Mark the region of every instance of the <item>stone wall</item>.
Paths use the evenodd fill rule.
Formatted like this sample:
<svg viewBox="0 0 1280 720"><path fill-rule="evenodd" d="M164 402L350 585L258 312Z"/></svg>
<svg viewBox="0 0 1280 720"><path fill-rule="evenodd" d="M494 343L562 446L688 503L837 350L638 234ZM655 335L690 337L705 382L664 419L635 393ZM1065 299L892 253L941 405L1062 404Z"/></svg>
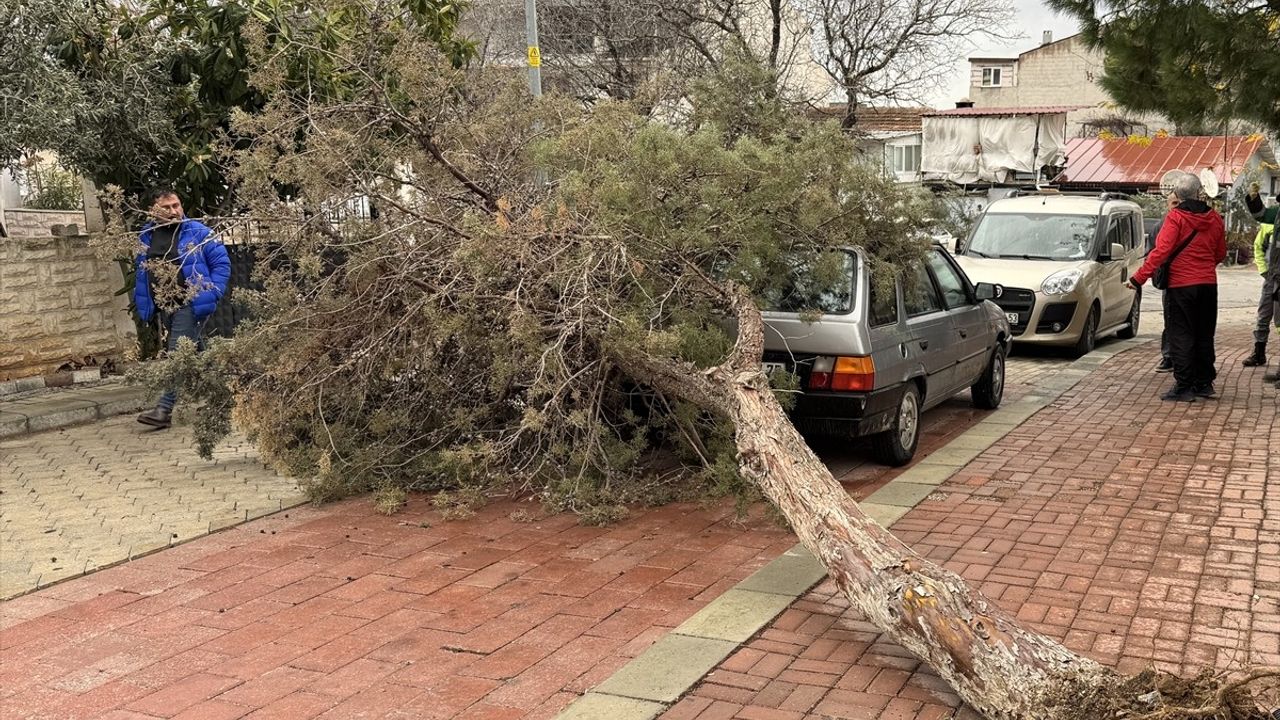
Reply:
<svg viewBox="0 0 1280 720"><path fill-rule="evenodd" d="M54 234L54 227L75 225L75 232L83 232L85 228L85 213L81 211L18 209L5 209L4 214L4 224L10 238L24 238L47 237Z"/></svg>
<svg viewBox="0 0 1280 720"><path fill-rule="evenodd" d="M83 227L84 213L8 210L5 215L10 237L0 239L0 381L46 374L71 360L119 358L134 341L134 327L127 310L127 298L114 295L124 284L118 264L98 259L84 236L54 237L49 230L55 225Z"/></svg>

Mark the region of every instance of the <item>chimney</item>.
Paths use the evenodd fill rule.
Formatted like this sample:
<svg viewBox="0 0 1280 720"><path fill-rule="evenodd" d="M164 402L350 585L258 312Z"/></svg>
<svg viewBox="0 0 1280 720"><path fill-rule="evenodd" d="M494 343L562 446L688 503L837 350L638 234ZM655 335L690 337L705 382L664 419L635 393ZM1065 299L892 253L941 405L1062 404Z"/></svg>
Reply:
<svg viewBox="0 0 1280 720"><path fill-rule="evenodd" d="M959 100L955 102L955 107L959 109L964 108L970 108L974 107L974 102L967 97Z"/></svg>
<svg viewBox="0 0 1280 720"><path fill-rule="evenodd" d="M1042 46L1047 45L1053 42L1053 34L1051 30L1044 30L1042 36Z"/></svg>

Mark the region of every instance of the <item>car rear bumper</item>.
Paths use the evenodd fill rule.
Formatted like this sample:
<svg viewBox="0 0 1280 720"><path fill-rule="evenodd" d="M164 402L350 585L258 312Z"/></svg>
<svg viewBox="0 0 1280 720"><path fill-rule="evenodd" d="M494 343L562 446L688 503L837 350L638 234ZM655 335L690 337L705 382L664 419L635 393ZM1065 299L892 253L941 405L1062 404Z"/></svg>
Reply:
<svg viewBox="0 0 1280 720"><path fill-rule="evenodd" d="M847 436L852 435L869 435L887 430L893 421L904 386L902 384L866 393L807 392L800 394L790 414L794 424L803 434Z"/></svg>

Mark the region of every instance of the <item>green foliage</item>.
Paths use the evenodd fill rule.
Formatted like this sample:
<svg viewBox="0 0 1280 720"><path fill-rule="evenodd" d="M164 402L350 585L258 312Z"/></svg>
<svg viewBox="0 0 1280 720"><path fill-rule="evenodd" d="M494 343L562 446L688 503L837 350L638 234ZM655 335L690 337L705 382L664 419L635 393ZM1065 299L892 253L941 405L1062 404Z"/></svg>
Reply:
<svg viewBox="0 0 1280 720"><path fill-rule="evenodd" d="M50 163L35 163L24 173L33 190L25 200L24 207L48 210L80 210L83 206L83 194L80 179L75 174Z"/></svg>
<svg viewBox="0 0 1280 720"><path fill-rule="evenodd" d="M183 398L199 402L203 406L194 414L193 429L197 451L202 458L209 459L215 447L231 430L231 412L235 404L234 389L222 372L227 360L228 344L215 340L206 352L198 353L195 344L184 338L178 342L177 348L168 355L168 362L142 364L128 375L129 382L147 385L156 389L175 388Z"/></svg>
<svg viewBox="0 0 1280 720"><path fill-rule="evenodd" d="M231 130L234 113L258 113L270 99L252 80L251 42L284 55L278 67L284 81L271 90L309 94L342 94L352 87L350 72L337 72L325 52L341 43L364 14L350 3L291 0L249 0L229 3L210 0L149 0L123 4L108 0L10 0L0 12L0 165L30 150L49 150L100 186L118 185L133 197L153 185L173 185L191 214L227 214L234 197L223 153L247 147L247 139ZM384 10L388 29L404 28L433 43L456 65L470 57L471 45L454 35L462 6L452 0L376 0L368 6Z"/></svg>
<svg viewBox="0 0 1280 720"><path fill-rule="evenodd" d="M284 93L286 53L263 53L251 42L255 80L270 99L258 114L236 116L234 131L253 140L229 175L261 219L280 223L283 262L263 261L265 292L245 295L256 320L201 362L224 389L193 388L187 399L209 398L206 411L233 418L254 437L265 458L302 481L317 501L386 487L432 492L447 515L462 516L495 493L539 497L549 509L577 511L587 523L614 521L628 506L726 492L751 501L758 497L737 475L732 426L705 405L655 392L630 362L635 357L705 369L723 361L734 344L722 279L730 277L761 298L774 290L798 257L823 268L835 249L861 245L886 274L923 256L922 222L929 199L901 189L861 161L849 136L789 113L751 67L730 68L693 97L688 123L658 124L627 103L599 103L589 112L559 97L530 104L518 76L457 68L433 43L370 16L326 53L334 71L353 83L344 93L302 98ZM376 219L338 227L298 219L296 211L362 193L381 209ZM287 183L296 203L284 208L274 190ZM535 168L554 180L549 186L535 182Z"/></svg>
<svg viewBox="0 0 1280 720"><path fill-rule="evenodd" d="M406 505L408 498L406 491L401 487L394 485L382 485L375 490L373 502L375 510L382 514L391 515L397 512Z"/></svg>
<svg viewBox="0 0 1280 720"><path fill-rule="evenodd" d="M1223 120L1240 119L1253 122L1274 132L1280 131L1280 103L1276 103L1276 88L1280 87L1280 3L1249 0L1226 0L1222 2L1187 2L1183 0L1143 0L1101 6L1115 11L1098 13L1096 0L1047 0L1050 7L1077 18L1087 39L1107 53L1102 86L1122 105L1134 110L1159 112L1175 121L1183 134L1221 134Z"/></svg>

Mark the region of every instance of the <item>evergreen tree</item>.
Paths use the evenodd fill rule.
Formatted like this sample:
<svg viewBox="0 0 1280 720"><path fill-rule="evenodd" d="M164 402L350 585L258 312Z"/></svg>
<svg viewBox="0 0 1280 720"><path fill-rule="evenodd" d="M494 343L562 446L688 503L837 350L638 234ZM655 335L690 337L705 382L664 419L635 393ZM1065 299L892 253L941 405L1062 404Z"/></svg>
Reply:
<svg viewBox="0 0 1280 720"><path fill-rule="evenodd" d="M1134 110L1158 112L1175 121L1183 133L1221 132L1224 120L1241 119L1280 133L1280 0L1220 0L1213 2L1179 0L1135 0L1124 2L1103 2L1099 0L1047 0L1049 6L1078 18L1087 41L1106 52L1105 73L1100 83L1119 103Z"/></svg>

